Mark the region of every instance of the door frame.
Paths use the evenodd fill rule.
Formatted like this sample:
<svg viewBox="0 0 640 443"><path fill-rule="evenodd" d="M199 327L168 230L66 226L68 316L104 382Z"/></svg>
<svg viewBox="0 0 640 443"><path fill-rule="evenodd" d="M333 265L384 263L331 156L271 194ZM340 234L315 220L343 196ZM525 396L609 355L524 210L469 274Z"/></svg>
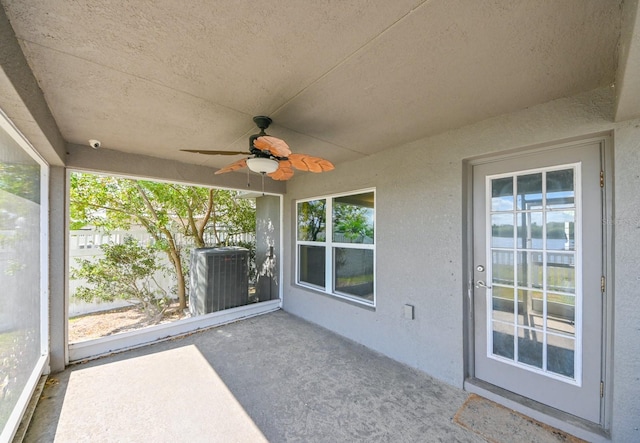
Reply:
<svg viewBox="0 0 640 443"><path fill-rule="evenodd" d="M611 414L613 402L612 389L613 300L614 296L613 277L614 269L612 261L613 250L613 133L605 132L475 156L463 160L462 188L463 192L462 222L463 258L462 262L463 322L463 333L464 389L484 396L545 423L580 437L592 439L596 436L604 436L611 427ZM556 150L583 144L596 142L601 144L601 162L604 175L604 199L602 211L603 228L603 270L606 286L603 296L603 316L602 321L603 335L601 343L603 391L603 401L599 427L568 414L561 412L546 405L536 402L475 378L474 329L473 239L473 169L475 165L509 159L532 153ZM485 294L478 292L478 297Z"/></svg>

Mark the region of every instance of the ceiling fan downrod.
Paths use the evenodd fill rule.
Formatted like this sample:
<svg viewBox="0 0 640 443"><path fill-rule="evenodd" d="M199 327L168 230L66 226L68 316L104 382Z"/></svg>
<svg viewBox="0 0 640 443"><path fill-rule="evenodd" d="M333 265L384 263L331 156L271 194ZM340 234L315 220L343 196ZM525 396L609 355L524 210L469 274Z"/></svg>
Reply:
<svg viewBox="0 0 640 443"><path fill-rule="evenodd" d="M254 134L250 136L249 141L249 152L257 157L265 158L269 158L272 156L270 154L266 154L261 150L255 147L254 143L257 138L267 135L265 131L270 125L272 123L272 119L267 116L254 116L253 120L256 125L260 130L259 134Z"/></svg>

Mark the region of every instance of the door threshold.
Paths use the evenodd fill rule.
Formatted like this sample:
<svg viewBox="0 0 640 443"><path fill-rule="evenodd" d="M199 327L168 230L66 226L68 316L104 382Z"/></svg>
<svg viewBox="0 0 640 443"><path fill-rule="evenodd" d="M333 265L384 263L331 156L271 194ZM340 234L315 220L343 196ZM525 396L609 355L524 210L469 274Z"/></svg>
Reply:
<svg viewBox="0 0 640 443"><path fill-rule="evenodd" d="M464 386L465 391L479 395L540 422L558 429L581 439L596 443L610 443L611 439L609 434L600 426L577 417L511 392L476 378L465 379Z"/></svg>

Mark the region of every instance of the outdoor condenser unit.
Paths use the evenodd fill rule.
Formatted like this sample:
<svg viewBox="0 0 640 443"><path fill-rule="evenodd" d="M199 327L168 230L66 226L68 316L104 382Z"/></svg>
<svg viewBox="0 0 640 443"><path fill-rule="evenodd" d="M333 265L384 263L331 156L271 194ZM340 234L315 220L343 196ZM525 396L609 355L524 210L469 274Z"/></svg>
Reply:
<svg viewBox="0 0 640 443"><path fill-rule="evenodd" d="M189 306L191 315L200 315L248 304L248 284L249 250L241 247L225 247L221 248L196 248L191 251Z"/></svg>

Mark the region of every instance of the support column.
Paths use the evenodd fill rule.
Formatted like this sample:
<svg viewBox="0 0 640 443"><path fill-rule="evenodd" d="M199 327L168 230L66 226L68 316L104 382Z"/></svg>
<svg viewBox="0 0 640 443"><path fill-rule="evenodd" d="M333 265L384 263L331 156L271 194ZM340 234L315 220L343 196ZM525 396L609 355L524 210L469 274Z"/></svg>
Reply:
<svg viewBox="0 0 640 443"><path fill-rule="evenodd" d="M50 366L51 372L59 372L65 368L67 361L67 318L66 314L67 304L66 300L67 288L67 263L66 244L67 240L66 211L67 189L66 168L51 165L49 184L49 326L49 340Z"/></svg>
<svg viewBox="0 0 640 443"><path fill-rule="evenodd" d="M256 290L259 301L273 300L279 298L279 269L281 257L280 252L280 198L277 196L268 196L256 197L256 261L257 275Z"/></svg>

